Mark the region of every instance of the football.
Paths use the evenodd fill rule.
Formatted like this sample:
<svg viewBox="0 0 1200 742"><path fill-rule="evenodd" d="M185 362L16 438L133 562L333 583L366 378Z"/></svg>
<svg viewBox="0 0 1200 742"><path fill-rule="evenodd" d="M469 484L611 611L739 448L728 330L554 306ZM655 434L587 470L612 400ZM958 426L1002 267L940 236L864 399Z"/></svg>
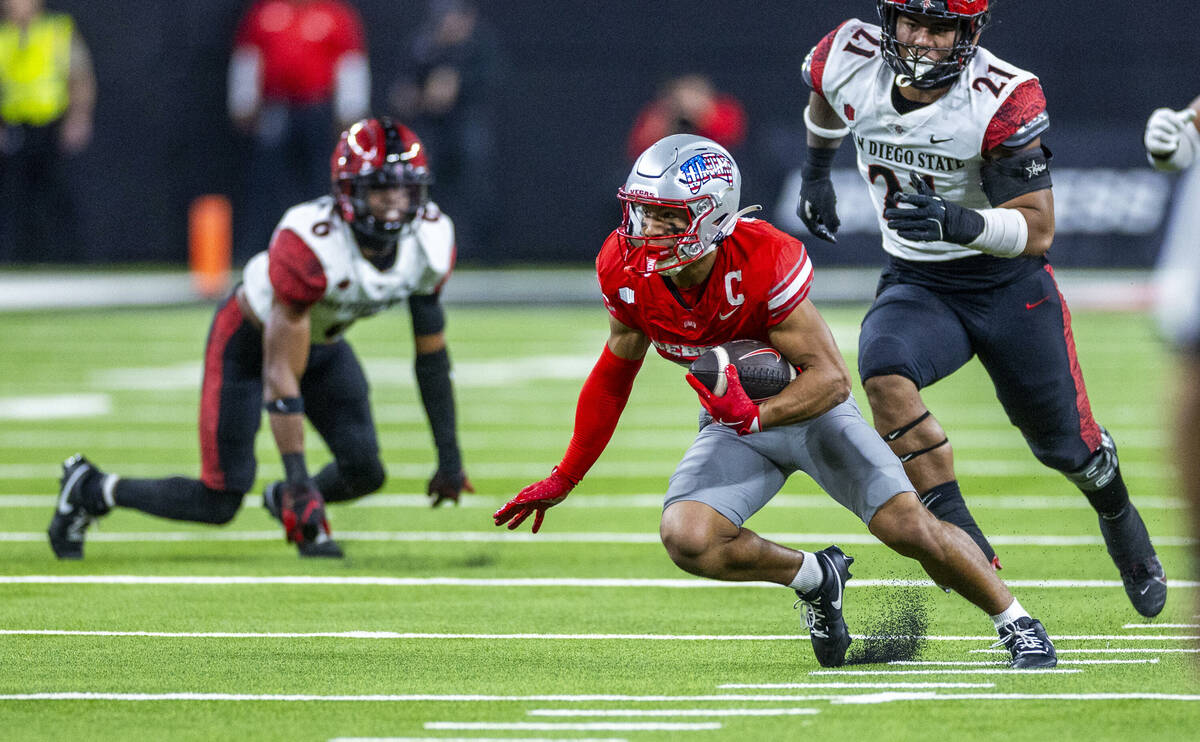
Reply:
<svg viewBox="0 0 1200 742"><path fill-rule="evenodd" d="M737 369L741 383L750 399L757 403L774 396L783 390L797 375L795 367L785 359L778 350L757 340L735 340L714 347L696 359L690 366L690 372L707 388L720 397L726 392L727 382L724 372L727 365L732 364Z"/></svg>

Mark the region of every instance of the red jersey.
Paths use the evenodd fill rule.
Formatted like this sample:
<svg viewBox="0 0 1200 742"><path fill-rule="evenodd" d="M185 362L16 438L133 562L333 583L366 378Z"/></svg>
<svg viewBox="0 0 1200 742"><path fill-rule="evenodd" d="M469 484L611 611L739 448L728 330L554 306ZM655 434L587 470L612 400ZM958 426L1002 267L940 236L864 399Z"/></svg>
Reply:
<svg viewBox="0 0 1200 742"><path fill-rule="evenodd" d="M754 339L769 343L768 330L786 318L807 296L814 272L802 242L765 222L753 219L742 219L733 234L719 245L712 271L698 292L677 289L668 277L656 274L645 276L625 271L624 246L615 232L608 237L597 258L597 273L606 307L616 320L647 335L663 358L686 365L712 347L735 339Z"/></svg>
<svg viewBox="0 0 1200 742"><path fill-rule="evenodd" d="M243 18L236 37L235 47L253 47L261 54L263 99L299 103L314 103L328 100L331 95L337 61L347 52L365 52L364 35L359 17L353 8L338 0L315 0L297 3L290 0L259 0Z"/></svg>

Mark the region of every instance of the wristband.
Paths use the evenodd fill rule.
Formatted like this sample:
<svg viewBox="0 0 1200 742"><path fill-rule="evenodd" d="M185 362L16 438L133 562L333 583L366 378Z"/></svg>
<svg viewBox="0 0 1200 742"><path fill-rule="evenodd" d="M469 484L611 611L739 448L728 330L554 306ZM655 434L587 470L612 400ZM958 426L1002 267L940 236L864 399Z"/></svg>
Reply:
<svg viewBox="0 0 1200 742"><path fill-rule="evenodd" d="M277 414L304 414L304 406L303 397L295 397L279 398L265 402L264 407L268 413Z"/></svg>
<svg viewBox="0 0 1200 742"><path fill-rule="evenodd" d="M806 153L806 160L801 172L805 180L816 180L825 178L829 176L837 152L836 148L808 147Z"/></svg>
<svg viewBox="0 0 1200 742"><path fill-rule="evenodd" d="M1023 254L1028 242L1028 225L1023 214L1019 210L1011 208L992 208L975 210L984 220L984 228L978 237L965 246L997 257L1014 258Z"/></svg>
<svg viewBox="0 0 1200 742"><path fill-rule="evenodd" d="M831 129L820 126L813 122L810 113L810 107L806 106L803 113L803 118L806 126L809 133L821 138L833 140L840 140L849 134L850 130L848 126L844 126L838 129Z"/></svg>

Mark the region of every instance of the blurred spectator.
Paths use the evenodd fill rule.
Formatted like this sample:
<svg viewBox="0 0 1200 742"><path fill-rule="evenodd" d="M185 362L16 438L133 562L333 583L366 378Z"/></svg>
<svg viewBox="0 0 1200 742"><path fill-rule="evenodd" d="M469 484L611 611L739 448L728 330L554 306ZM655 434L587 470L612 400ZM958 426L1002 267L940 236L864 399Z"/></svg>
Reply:
<svg viewBox="0 0 1200 742"><path fill-rule="evenodd" d="M405 73L392 83L389 93L389 105L398 117L412 122L414 130L426 141L433 171L437 172L439 201L454 212L461 256L484 255L484 242L499 220L495 173L497 98L503 87L505 59L498 39L474 3L463 0L430 0L427 15L413 42Z"/></svg>
<svg viewBox="0 0 1200 742"><path fill-rule="evenodd" d="M0 198L0 261L76 260L82 258L76 212L66 175L66 159L85 149L91 139L96 85L88 50L69 15L44 12L42 0L3 0L4 18L0 28Z"/></svg>
<svg viewBox="0 0 1200 742"><path fill-rule="evenodd" d="M235 126L250 139L250 154L243 190L235 212L235 260L239 263L265 248L279 216L289 205L317 197L329 190L328 155L339 131L366 115L370 102L370 77L362 23L354 8L342 0L256 0L240 21L229 70L228 109Z"/></svg>
<svg viewBox="0 0 1200 742"><path fill-rule="evenodd" d="M741 103L731 95L718 93L708 78L699 74L689 74L670 80L661 90L657 97L640 111L628 139L627 154L631 161L657 141L666 136L678 133L696 134L713 140L735 154L745 139L747 125L745 113Z"/></svg>
<svg viewBox="0 0 1200 742"><path fill-rule="evenodd" d="M1177 191L1156 272L1156 285L1158 296L1158 316L1162 330L1178 351L1179 367L1175 435L1175 456L1180 485L1189 504L1192 521L1192 536L1200 538L1200 244L1197 239L1200 229L1200 167L1196 163L1200 154L1200 128L1196 125L1200 112L1200 96L1180 111L1162 107L1153 112L1146 125L1144 144L1150 164L1157 170L1168 172L1184 171ZM1200 567L1200 544L1199 540L1193 547L1193 576Z"/></svg>

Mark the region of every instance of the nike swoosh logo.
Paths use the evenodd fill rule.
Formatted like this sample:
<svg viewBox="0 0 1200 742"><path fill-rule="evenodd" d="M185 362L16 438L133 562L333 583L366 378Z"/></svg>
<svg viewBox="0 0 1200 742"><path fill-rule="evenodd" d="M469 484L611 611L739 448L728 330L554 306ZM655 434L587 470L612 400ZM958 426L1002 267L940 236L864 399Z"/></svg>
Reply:
<svg viewBox="0 0 1200 742"><path fill-rule="evenodd" d="M838 592L836 600L831 601L831 607L836 610L840 610L842 606L843 584L840 576L831 558L827 557L826 558L828 562L837 582Z"/></svg>
<svg viewBox="0 0 1200 742"><path fill-rule="evenodd" d="M1148 585L1140 591L1140 595L1145 595L1151 587L1152 586Z"/></svg>
<svg viewBox="0 0 1200 742"><path fill-rule="evenodd" d="M728 318L734 314L737 310L737 308L735 308L726 313L719 313L718 316L719 320L724 320Z"/></svg>
<svg viewBox="0 0 1200 742"><path fill-rule="evenodd" d="M1051 297L1047 296L1036 302L1032 303L1026 303L1026 309L1031 310L1036 307L1048 300Z"/></svg>
<svg viewBox="0 0 1200 742"><path fill-rule="evenodd" d="M950 141L954 139L954 137L950 137L941 139L935 138L932 134L929 140L930 144L937 144L944 143Z"/></svg>

